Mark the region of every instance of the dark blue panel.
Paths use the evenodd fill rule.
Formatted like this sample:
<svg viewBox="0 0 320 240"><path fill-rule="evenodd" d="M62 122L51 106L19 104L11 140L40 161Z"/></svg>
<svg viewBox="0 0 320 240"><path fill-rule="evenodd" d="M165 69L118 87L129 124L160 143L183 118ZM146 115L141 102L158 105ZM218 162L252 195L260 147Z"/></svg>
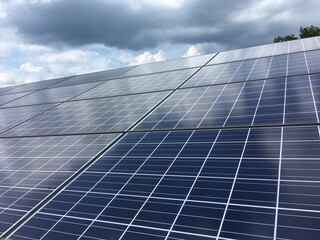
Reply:
<svg viewBox="0 0 320 240"><path fill-rule="evenodd" d="M96 216L99 216L98 220L104 221L121 223L125 224L129 224L138 212L141 207L145 201L146 199L147 198L127 197L121 196L117 196L113 201L106 205L107 207L100 213L102 214L97 213Z"/></svg>
<svg viewBox="0 0 320 240"><path fill-rule="evenodd" d="M213 238L210 236L206 237L204 236L191 234L187 233L183 233L179 232L180 233L173 232L172 231L167 239L170 240L210 240Z"/></svg>
<svg viewBox="0 0 320 240"><path fill-rule="evenodd" d="M132 226L127 230L121 239L126 240L138 239L145 240L163 240L165 237L167 233L165 231L161 231L157 229L151 229L140 227L134 227Z"/></svg>
<svg viewBox="0 0 320 240"><path fill-rule="evenodd" d="M233 181L232 179L226 179L204 178L200 177L195 184L190 194L189 199L192 200L205 201L226 203L229 197L231 188Z"/></svg>
<svg viewBox="0 0 320 240"><path fill-rule="evenodd" d="M254 180L242 180L238 179L235 184L232 194L230 202L236 204L242 204L260 206L264 206L275 207L277 198L277 185L278 185L277 181Z"/></svg>
<svg viewBox="0 0 320 240"><path fill-rule="evenodd" d="M225 205L220 205L209 203L200 203L186 202L181 212L178 217L173 229L175 231L183 232L191 234L207 235L208 236L213 237L217 236L218 231L224 211ZM203 240L207 238L197 238L193 236L185 239L196 239ZM175 237L180 235L173 234L169 236Z"/></svg>
<svg viewBox="0 0 320 240"><path fill-rule="evenodd" d="M78 239L90 224L91 222L92 221L82 220L83 219L69 218L66 217L62 219L57 223L56 223L52 229L46 233L42 239L64 239L62 238L69 239Z"/></svg>
<svg viewBox="0 0 320 240"><path fill-rule="evenodd" d="M194 177L179 177L165 176L161 181L151 196L155 197L172 198L177 199L185 199L194 181Z"/></svg>
<svg viewBox="0 0 320 240"><path fill-rule="evenodd" d="M272 239L274 233L275 211L274 209L244 207L236 206L229 206L223 223L221 232L220 237L230 239L263 240Z"/></svg>
<svg viewBox="0 0 320 240"><path fill-rule="evenodd" d="M318 182L300 182L290 181L292 182L281 181L280 188L280 195L279 206L285 208L301 209L310 210L319 210L320 204L320 191Z"/></svg>
<svg viewBox="0 0 320 240"><path fill-rule="evenodd" d="M105 239L107 235L108 237L108 238L112 240L115 239L119 239L126 227L125 226L111 223L101 222L94 222L84 233L81 239Z"/></svg>
<svg viewBox="0 0 320 240"><path fill-rule="evenodd" d="M230 157L232 158L208 158L201 172L201 176L214 177L234 177L238 167L239 161L239 159L235 157L234 158Z"/></svg>
<svg viewBox="0 0 320 240"><path fill-rule="evenodd" d="M161 177L161 175L157 175L150 174L152 175L137 175L133 176L130 180L124 187L121 191L121 194L137 195L142 197L143 196L149 196L150 194L158 183ZM155 169L158 167L154 167Z"/></svg>
<svg viewBox="0 0 320 240"><path fill-rule="evenodd" d="M285 239L300 240L301 238L311 240L318 240L319 238L320 215L319 212L307 212L299 211L279 210L278 220L277 235L277 239Z"/></svg>
<svg viewBox="0 0 320 240"><path fill-rule="evenodd" d="M39 239L45 235L48 229L52 228L56 223L58 221L59 217L53 215L49 215L38 213L40 214L37 214L30 220L20 228L18 230L15 234L14 240L15 239L25 239L30 238Z"/></svg>
<svg viewBox="0 0 320 240"><path fill-rule="evenodd" d="M28 212L21 211L17 211L8 209L1 209L0 220L0 232L2 233L5 231L14 224L22 217Z"/></svg>
<svg viewBox="0 0 320 240"><path fill-rule="evenodd" d="M147 227L151 227L163 229L167 229L169 230L176 217L176 216L180 209L182 204L182 201L171 200L149 199L140 211L133 222L133 225L138 225Z"/></svg>

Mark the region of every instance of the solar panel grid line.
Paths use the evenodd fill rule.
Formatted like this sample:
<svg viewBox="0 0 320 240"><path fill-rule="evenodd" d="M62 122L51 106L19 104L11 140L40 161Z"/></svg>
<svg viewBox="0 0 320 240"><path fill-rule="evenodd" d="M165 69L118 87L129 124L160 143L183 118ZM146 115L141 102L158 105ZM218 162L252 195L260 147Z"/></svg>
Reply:
<svg viewBox="0 0 320 240"><path fill-rule="evenodd" d="M280 151L279 162L278 179L277 193L276 206L275 218L274 231L273 239L276 240L277 238L278 219L279 209L280 194L281 178L282 160L282 156L283 140L283 128L281 128L281 136ZM285 110L285 103L284 105L284 112Z"/></svg>
<svg viewBox="0 0 320 240"><path fill-rule="evenodd" d="M130 222L127 226L125 230L121 235L119 238L119 240L121 240L130 227L136 219L143 208L146 204L157 188L166 175L170 168L174 163L175 161L189 141L194 133L195 132L192 132L179 151L176 156L172 161L170 165L169 165L167 169L158 181L156 185L155 185L150 193L147 197L143 204L142 205L134 216ZM163 141L165 139L164 137Z"/></svg>
<svg viewBox="0 0 320 240"><path fill-rule="evenodd" d="M311 94L313 102L314 107L317 120L318 123L320 123L318 112L318 111L315 99L313 88L310 75L309 67L306 54L304 51L304 57L306 62L308 74L308 78L311 91ZM318 126L318 127L319 137L320 135L320 126ZM305 48L303 42L302 43L303 49Z"/></svg>
<svg viewBox="0 0 320 240"><path fill-rule="evenodd" d="M3 232L0 236L0 238L4 238L10 235L14 232L29 219L33 216L49 201L55 196L60 193L64 189L66 185L78 176L86 169L98 159L103 153L117 142L123 136L119 135L99 152L94 155L91 159L80 168L76 171L70 176L59 186L51 192L35 206L30 210L14 224Z"/></svg>
<svg viewBox="0 0 320 240"><path fill-rule="evenodd" d="M87 100L80 102L66 102L47 112L34 118L20 126L7 132L5 135L18 136L25 135L53 135L81 133L96 132L101 132L98 127L102 128L104 126L104 132L110 132L111 130L115 132L122 132L141 117L141 114L147 112L151 109L156 106L157 103L165 97L168 92L161 92L154 94L140 94L138 98L129 96L125 97L115 97L111 99L91 100ZM116 125L113 124L116 119L119 126L119 128L115 129ZM119 125L121 120L126 121L128 118L127 122L123 122L123 126ZM118 106L118 111L115 107ZM72 129L73 126L76 129ZM96 120L98 117L99 121Z"/></svg>
<svg viewBox="0 0 320 240"><path fill-rule="evenodd" d="M213 107L199 104L210 101L210 98L206 98L208 94L220 94L218 90L212 91L213 87L209 88L192 87L188 89L176 89L172 97L175 101L170 100L168 104L157 103L153 109L141 119L141 124L152 113L166 110L166 106L177 107L179 100L184 99L189 99L189 103L185 103L185 112L180 108L173 111L179 116L171 127L167 124L167 128L158 129L149 125L154 129L146 128L134 128L140 123L134 122L134 126L119 132L123 137L126 132L126 141L130 141L130 136L141 136L145 134L156 136L171 136L171 134L182 134L184 130L188 130L188 140L192 131L192 135L196 135L201 131L206 132L213 129L224 132L229 131L237 136L238 132L241 128L246 127L243 132L245 139L239 138L237 142L222 138L215 144L202 142L203 146L210 145L211 149L215 145L215 159L208 159L210 163L202 172L194 166L194 171L187 171L187 169L179 168L179 161L183 160L188 166L193 164L191 155L182 160L177 156L175 167L167 168L166 181L160 184L162 188L167 188L174 186L179 186L174 184L171 186L168 177L176 178L177 183L183 181L191 183L194 178L200 174L197 189L206 188L201 182L205 182L209 179L215 179L214 181L228 180L234 183L232 191L227 193L232 197L228 205L215 198L208 193L206 195L208 201L200 201L204 198L196 198L194 194L190 197L180 193L172 194L168 191L165 196L158 193L150 196L148 202L144 202L146 207L139 210L142 214L136 217L136 221L129 226L125 224L114 215L115 219L109 221L105 218L93 220L96 216L86 218L76 217L81 215L81 205L73 212L72 216L67 216L63 211L51 218L47 217L48 209L43 207L44 211L37 211L34 216L38 218L39 216L50 219L57 219L66 226L79 223L79 228L88 228L88 234L62 230L61 225L53 229L48 237L57 236L68 236L77 237L81 236L86 239L104 239L93 233L99 229L108 228L123 234L123 239L132 238L155 238L163 239L167 235L168 240L177 239L206 239L215 238L216 235L205 228L197 228L197 224L183 224L184 219L188 221L193 220L188 215L191 209L199 210L199 219L206 219L206 215L200 213L204 208L205 204L225 213L224 218L220 223L219 228L223 224L219 239L248 238L270 239L275 236L282 240L290 235L284 234L285 229L289 232L307 230L310 237L314 235L317 228L315 224L308 225L304 224L313 217L316 222L319 203L316 202L318 195L315 188L320 181L316 175L318 167L314 165L317 161L317 151L319 132L319 121L314 121L312 115L318 114L317 107L317 76L310 76L310 69L317 69L317 65L312 65L316 61L313 55L309 55L304 52L299 52L303 54L286 55L286 76L282 79L265 79L251 83L245 81L241 84L228 83L219 88L226 87L229 91L222 93L227 97L231 97L232 101L227 102L221 99L221 105L229 104L227 113L224 118L224 123L220 125L202 125L198 122L194 125L183 124L194 116L201 119L201 124L205 119L200 111L207 117L208 113L207 109ZM153 186L149 179L154 176L156 182L165 175L161 172L154 173L146 168L139 172L135 171L137 166L142 169L143 165L136 165L139 155L130 156L132 164L126 166L131 169L128 173L124 168L119 168L108 175L112 176L121 175L124 179L133 178L137 179L130 184L131 188L137 186L136 190L129 188L115 196L118 200L129 202L135 200L144 201L145 194L151 193L143 188ZM231 156L219 158L219 144L223 144L225 150L230 144L241 151L241 156L236 157L238 174L233 177L225 172L224 176L209 177L208 170L222 161L230 161L233 149L229 148ZM270 72L274 57L273 56L267 60L254 59L246 63L243 72L239 76L245 76L246 80L252 80ZM282 108L282 113L278 116L282 118L282 122L275 122L270 115L270 122L259 125L253 125L256 118L268 118L268 110L258 111L269 104L273 109ZM275 154L265 156L254 150L262 143L256 142L255 135L257 131L273 133L273 129L277 129L275 137L270 139L265 138L261 147L267 151L271 151ZM278 53L284 52L284 46L291 53L305 46L300 42L278 44L278 50L272 49ZM239 51L238 55L256 56L259 51L260 57L268 51L262 51L266 46ZM96 173L100 166L104 166L102 162L97 160L92 168L83 169L86 175ZM168 219L164 222L147 218L152 212L158 216L166 213ZM268 230L268 234L262 232L241 230L239 226L249 227ZM146 166L152 166L156 169L162 166L159 161L147 161L143 159ZM243 123L251 119L251 124L230 124L241 116L247 119ZM176 209L172 212L168 213L158 207L167 202L168 207ZM92 193L103 196L115 197L113 194L102 194L98 188ZM318 129L317 136L313 135L308 138L303 133L310 134L313 129ZM248 197L255 193L262 196L266 190L266 200L258 197ZM24 171L22 165L20 167L23 178L33 171ZM277 168L265 165L269 160L278 165ZM177 224L172 224L171 216L176 213L179 209L174 221L178 220ZM316 126L306 132L300 126ZM288 75L298 73L304 78L294 78ZM310 116L297 121L295 116L306 115ZM172 144L167 141L164 145L170 151ZM86 194L84 187L75 197ZM128 208L121 205L115 205L120 211ZM299 218L305 220L298 224L292 221ZM289 65L297 68L288 74ZM162 157L163 162L170 162L170 157ZM156 141L150 141L158 146L163 138ZM249 165L252 161L258 162L263 165ZM301 202L298 195L302 193L305 200ZM242 108L246 102L250 104L250 108ZM189 147L196 146L188 143L188 147L184 147L187 152ZM304 166L299 169L299 163L303 160ZM291 134L301 134L301 139L296 137ZM128 211L136 210L129 204ZM68 127L72 121L68 121L63 127ZM208 223L213 220L214 215L207 219ZM279 91L270 91L273 87L278 88ZM255 221L250 221L251 216L256 216ZM265 172L261 172L263 166L267 167ZM163 103L170 99L166 95ZM139 188L139 181L145 181ZM284 102L279 105L272 101ZM234 224L235 228L230 229L230 224ZM107 155L112 162L112 154ZM246 220L237 216L247 216ZM53 198L46 203L50 203L55 201ZM62 190L58 195L67 193ZM273 93L276 98L269 98ZM217 191L228 190L216 188ZM188 186L187 192L193 189ZM14 211L13 207L6 211ZM309 50L314 45L308 45ZM198 209L194 206L204 206ZM120 143L112 146L121 146ZM263 216L266 220L260 221ZM29 228L22 227L24 231ZM203 234L196 233L201 230ZM136 141L143 140L139 137ZM146 143L146 148L151 148ZM79 182L74 180L69 183ZM1 187L1 192L6 189ZM184 90L188 94L182 94ZM168 230L169 226L171 230L169 234ZM100 176L104 173L99 171ZM289 218L287 222L283 219ZM88 127L82 130L87 131ZM10 174L11 170L5 173ZM178 231L185 228L185 231ZM279 85L275 83L279 80ZM161 119L165 119L162 114ZM64 133L66 137L69 133ZM140 147L145 146L140 143ZM151 155L147 157L151 160ZM258 185L262 189L257 189ZM270 231L272 227L272 237ZM301 192L302 188L306 191ZM274 175L277 170L277 176ZM200 109L205 106L204 110ZM159 111L155 112L158 107ZM276 59L282 61L284 59ZM280 158L277 154L281 154ZM237 161L241 160L241 164ZM183 208L181 206L183 200Z"/></svg>
<svg viewBox="0 0 320 240"><path fill-rule="evenodd" d="M88 226L85 231L83 231L81 235L78 237L80 238L83 236L92 225L101 215L120 193L127 185L131 180L139 171L143 166L149 159L151 155L155 152L169 134L169 132L162 140L158 145L142 163L140 166L131 176L126 182L118 191L112 198L110 201L100 212L93 220ZM132 149L140 142L141 142L146 135L140 139L137 143L137 144L132 147ZM145 202L148 201L148 197L145 201ZM128 154L130 151L126 153ZM93 186L92 190L94 188ZM112 171L111 169L110 172Z"/></svg>
<svg viewBox="0 0 320 240"><path fill-rule="evenodd" d="M134 68L135 66L131 67L126 67L108 70L98 72L88 73L77 75L71 76L70 78L66 79L67 81L63 81L55 84L49 87L52 88L67 86L72 86L82 84L92 80L93 77L94 79L95 80L90 82L103 82L115 79L122 74ZM83 82L81 81L73 83L72 82L72 80L78 79L85 78L86 81ZM118 74L112 75L111 71L112 72L118 71L121 70ZM105 73L102 78L101 78L100 74ZM70 80L71 83L67 84ZM109 77L108 75L109 72ZM110 75L111 73L111 77Z"/></svg>
<svg viewBox="0 0 320 240"><path fill-rule="evenodd" d="M196 128L200 128L201 125L208 115L218 100L218 98L219 100L222 94L225 90L227 86L226 84L223 89L222 89L217 97L214 101L211 106L208 110L204 116L201 120L196 127Z"/></svg>
<svg viewBox="0 0 320 240"><path fill-rule="evenodd" d="M251 129L249 129L247 133L246 139L244 145L241 155L233 181L229 195L225 208L223 214L222 218L218 231L217 235L217 239L219 239L222 231L223 225L225 220L226 214L228 210L228 207L230 203L233 192L236 182L240 167L244 154L245 149L248 141Z"/></svg>
<svg viewBox="0 0 320 240"><path fill-rule="evenodd" d="M37 117L38 116L39 116L44 113L49 111L60 105L60 104L56 105L52 105L52 107L49 107L49 108L45 110L40 112L41 113L36 114L33 116L24 120L25 121L19 122L19 123L15 125L10 127L4 131L0 132L0 136L1 135L11 130L24 123L27 122L32 119Z"/></svg>
<svg viewBox="0 0 320 240"><path fill-rule="evenodd" d="M171 72L177 70L184 70L196 67L200 67L206 64L206 62L214 57L217 53L213 53L211 54L207 54L196 56L178 59L163 61L155 63L148 63L136 66L135 69L131 69L128 71L120 75L119 78L124 78L134 76L139 76L148 75L161 72ZM148 69L148 67L152 66L156 65L155 64L159 65L155 67L160 67L160 71L156 68L152 70ZM177 61L184 62L184 65L180 66L176 63L179 62ZM196 60L194 59L198 59L198 61L192 63L192 60ZM188 64L188 60L190 60L191 64ZM142 72L138 72L141 71L142 69Z"/></svg>
<svg viewBox="0 0 320 240"><path fill-rule="evenodd" d="M188 76L190 77L185 80L186 81L199 71L203 66L199 68L198 71L194 72L191 76ZM177 89L184 84L184 82L180 84L177 88ZM160 104L163 102L161 101L158 103ZM164 102L166 98L164 98L163 100ZM213 58L215 56L214 54ZM174 92L173 90L172 94ZM169 94L168 97L170 96ZM208 61L210 61L209 59Z"/></svg>
<svg viewBox="0 0 320 240"><path fill-rule="evenodd" d="M5 102L1 104L0 105L0 109L1 107L2 106L8 104L11 102L15 101L22 98L32 94L38 91L36 90L34 91L32 91L26 94L11 100L7 102Z"/></svg>
<svg viewBox="0 0 320 240"><path fill-rule="evenodd" d="M0 108L12 108L22 106L29 106L45 104L50 103L61 103L66 102L71 99L72 99L77 96L84 92L86 92L99 85L103 83L88 83L86 84L80 84L75 86L80 86L86 88L84 89L78 89L78 93L77 91L74 95L68 96L63 96L64 100L53 99L55 100L51 100L49 99L53 97L60 97L58 96L53 96L54 94L48 94L48 93L44 95L49 98L47 101L39 103L37 102L32 102L32 97L31 99L31 103L27 102L29 96L33 97L35 93L36 94L38 93L42 94L44 91L57 90L61 89L63 90L69 87L70 86L65 86L54 88L49 88L37 90L19 98L4 104L5 105L0 106ZM26 100L23 98L27 98L26 103L23 102L19 103L19 99ZM62 91L60 93L64 94L66 95L67 94ZM17 105L14 105L14 104L17 100ZM59 93L60 92L56 93L59 94Z"/></svg>
<svg viewBox="0 0 320 240"><path fill-rule="evenodd" d="M91 89L94 91L89 91L86 93L77 97L72 100L97 99L107 97L135 95L145 93L159 92L164 91L168 91L176 89L175 85L179 85L179 78L181 78L180 82L188 78L193 73L186 70L171 71L172 74L155 73L148 75L141 76L137 76L122 78L119 83L119 79L113 79L106 82L99 88ZM174 73L179 73L180 71L180 75L174 77ZM128 88L128 92L124 92L123 88ZM196 71L197 68L190 68L190 70ZM113 92L108 94L109 91ZM168 81L166 85L164 84Z"/></svg>
<svg viewBox="0 0 320 240"><path fill-rule="evenodd" d="M177 220L181 213L181 212L185 205L188 200L189 197L204 167L210 155L217 140L221 132L221 129L216 136L216 137L211 147L208 152L208 153L201 166L186 196L175 218L165 238L165 240L167 240L173 228L176 223ZM219 233L218 231L217 238L219 238ZM223 222L223 218L222 218L221 222Z"/></svg>
<svg viewBox="0 0 320 240"><path fill-rule="evenodd" d="M166 96L163 100L159 102L155 108L151 110L145 115L143 119L147 118L149 116L156 110L158 106L162 106L160 105L162 104L169 98L179 89L187 82L188 82L188 80L197 74L207 63L211 61L211 59L212 59L218 55L218 53L217 53L202 66L196 71L191 75L174 90ZM137 126L139 125L137 123L136 126L133 128L131 128L131 130L133 129Z"/></svg>
<svg viewBox="0 0 320 240"><path fill-rule="evenodd" d="M27 221L27 219L31 217L31 215L28 217L26 217L18 222L16 227L12 227L6 231L3 235L4 236L5 236L13 232L14 232L15 229L13 228L17 228L19 225L20 222L20 226L23 222ZM47 199L47 201L42 201L43 205L55 196L55 194L51 194L50 198ZM77 171L75 175L74 175L75 177L73 178L76 178L76 174L79 174L80 176L81 171L84 171L85 169L83 166L78 172ZM68 180L64 182L66 183L64 184L68 184ZM35 208L33 209L35 212L33 214L38 210L34 210L35 209L37 208ZM141 120L145 117L143 116L142 115ZM137 124L140 122L138 121L135 123ZM116 141L113 142L113 143L114 144ZM69 178L70 180L71 178L71 177ZM71 182L73 180L69 181ZM55 193L58 194L58 192ZM32 212L31 210L30 214ZM133 124L132 127L134 126ZM118 140L121 138L117 139ZM40 207L39 209L41 209ZM89 164L88 165L89 167Z"/></svg>
<svg viewBox="0 0 320 240"><path fill-rule="evenodd" d="M283 140L283 126L281 129L280 149L279 163L278 178L277 194L276 205L275 219L274 232L273 239L276 240L277 238L278 221L280 196L281 176L281 171L282 167L281 162L282 164ZM287 95L287 78L285 78L284 98L283 111L283 115L282 124L286 123L285 122L285 117L287 101L286 97ZM286 71L288 74L289 62L289 55L287 55L287 67ZM288 52L289 50L290 42L288 45Z"/></svg>
<svg viewBox="0 0 320 240"><path fill-rule="evenodd" d="M29 91L37 91L49 88L64 81L69 79L73 77L74 76L70 76L66 77L63 77L55 79L51 79L42 81L38 81L29 83L22 84L20 85L16 85L11 89L8 90L10 91L6 91L5 94L20 93L26 92ZM23 91L23 87L28 86L39 84L44 82L47 83L51 82L53 83L42 87L29 90L24 90ZM20 88L22 88L22 90L19 91ZM59 82L54 82L57 81Z"/></svg>
<svg viewBox="0 0 320 240"><path fill-rule="evenodd" d="M315 50L303 51L296 52L290 53L283 53L279 55L274 54L270 56L260 57L253 58L251 59L247 59L237 60L235 61L231 60L227 62L215 63L211 63L207 64L207 66L211 66L224 65L229 63L233 63L254 60L259 59L263 60L264 59L269 59L273 57L274 58L280 58L280 57L288 55L288 54L293 56L297 56L302 53L310 53L317 52L320 50L318 49L313 49Z"/></svg>
<svg viewBox="0 0 320 240"><path fill-rule="evenodd" d="M249 137L251 129L251 127L248 131L244 145L240 158L238 165L233 182L231 188L227 203L223 214L222 218L217 235L217 240L220 237L224 221L232 195L238 175L241 164ZM251 122L251 126L253 124L255 119L259 104L261 100L262 93L265 85L265 80L262 87L262 88L257 105L256 106L255 111Z"/></svg>
<svg viewBox="0 0 320 240"><path fill-rule="evenodd" d="M102 83L95 85L92 87L74 96L64 101L65 102L73 101L71 100L74 99L81 95L86 93L87 92L88 92L93 89L96 88L100 87L104 82L100 82Z"/></svg>
<svg viewBox="0 0 320 240"><path fill-rule="evenodd" d="M118 163L120 163L123 158L131 151L129 150L113 167L100 178L91 188L92 189L99 184L101 180L109 174L112 170L112 169L116 167ZM91 190L89 190L76 202L74 206L75 206L79 203L80 203L82 199L83 199L89 194ZM47 233L48 233L60 222L58 221L53 225L41 239L45 237ZM99 212L101 213L97 215L97 216L92 222L86 229L88 229L93 223L100 215L103 212ZM69 212L72 211L73 207L72 206L64 215L65 218ZM134 145L133 145L131 149L133 149L137 144L138 146L139 142L144 138L142 138ZM112 200L106 205L105 209L112 202ZM113 198L111 199L114 199L117 195L116 193ZM124 185L121 189L122 189L126 186ZM82 234L83 234L87 231L85 230ZM134 176L132 175L130 179ZM79 239L81 237L80 235ZM129 182L128 180L127 182Z"/></svg>

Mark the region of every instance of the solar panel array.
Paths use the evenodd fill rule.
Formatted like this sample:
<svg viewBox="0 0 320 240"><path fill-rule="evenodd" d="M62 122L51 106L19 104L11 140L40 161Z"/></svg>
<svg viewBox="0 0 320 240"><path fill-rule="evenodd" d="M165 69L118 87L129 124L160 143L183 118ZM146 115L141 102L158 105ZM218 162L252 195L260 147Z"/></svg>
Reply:
<svg viewBox="0 0 320 240"><path fill-rule="evenodd" d="M320 236L320 127L319 123L320 95L320 37L305 39L230 51L50 80L0 89L0 235L14 240L25 239L151 239L186 240L233 239L301 239L318 240Z"/></svg>

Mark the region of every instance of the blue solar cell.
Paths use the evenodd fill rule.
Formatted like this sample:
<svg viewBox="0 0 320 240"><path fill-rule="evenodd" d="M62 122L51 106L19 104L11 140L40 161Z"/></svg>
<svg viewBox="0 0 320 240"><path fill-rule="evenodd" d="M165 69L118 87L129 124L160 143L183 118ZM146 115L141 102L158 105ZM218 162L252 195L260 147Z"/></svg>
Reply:
<svg viewBox="0 0 320 240"><path fill-rule="evenodd" d="M277 239L289 239L296 240L301 239L301 236L304 236L311 240L315 240L319 239L320 216L319 212L314 212L294 211L283 209L285 210L279 210L278 222L277 233Z"/></svg>
<svg viewBox="0 0 320 240"><path fill-rule="evenodd" d="M274 225L275 213L274 209L258 208L247 207L237 206L230 206L226 214L225 219L222 226L220 237L228 239L244 239L253 240L260 239L258 240L268 239L272 239L274 232Z"/></svg>
<svg viewBox="0 0 320 240"><path fill-rule="evenodd" d="M235 183L235 185L232 193L230 202L234 204L242 204L247 205L264 206L275 207L277 198L277 182L273 181L257 180L242 180L238 179Z"/></svg>
<svg viewBox="0 0 320 240"><path fill-rule="evenodd" d="M173 231L190 234L188 239L197 239L196 233L203 236L203 237L207 236L212 238L217 235L221 221L223 215L224 207L221 205L210 203L204 203L206 202L200 204L195 202L187 202L184 207L179 216L173 228ZM174 236L180 236L177 234L170 234L174 240ZM189 235L181 235L186 237Z"/></svg>

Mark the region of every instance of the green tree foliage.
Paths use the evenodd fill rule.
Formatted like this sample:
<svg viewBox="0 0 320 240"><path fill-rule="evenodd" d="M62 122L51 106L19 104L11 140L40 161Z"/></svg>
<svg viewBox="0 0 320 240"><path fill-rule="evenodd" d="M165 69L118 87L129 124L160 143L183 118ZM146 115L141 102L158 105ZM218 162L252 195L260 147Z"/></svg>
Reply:
<svg viewBox="0 0 320 240"><path fill-rule="evenodd" d="M320 36L320 28L316 26L312 25L308 27L300 27L299 32L300 32L299 36L301 37L299 38L305 38L317 36ZM290 35L283 36L279 36L273 39L275 43L279 42L283 42L298 39L294 34L290 34Z"/></svg>
<svg viewBox="0 0 320 240"><path fill-rule="evenodd" d="M320 36L320 28L312 25L309 27L300 27L300 38L305 38L317 36Z"/></svg>
<svg viewBox="0 0 320 240"><path fill-rule="evenodd" d="M293 34L289 34L291 35L287 35L283 37L281 36L276 37L274 40L275 43L279 42L283 42L293 40L299 39Z"/></svg>

